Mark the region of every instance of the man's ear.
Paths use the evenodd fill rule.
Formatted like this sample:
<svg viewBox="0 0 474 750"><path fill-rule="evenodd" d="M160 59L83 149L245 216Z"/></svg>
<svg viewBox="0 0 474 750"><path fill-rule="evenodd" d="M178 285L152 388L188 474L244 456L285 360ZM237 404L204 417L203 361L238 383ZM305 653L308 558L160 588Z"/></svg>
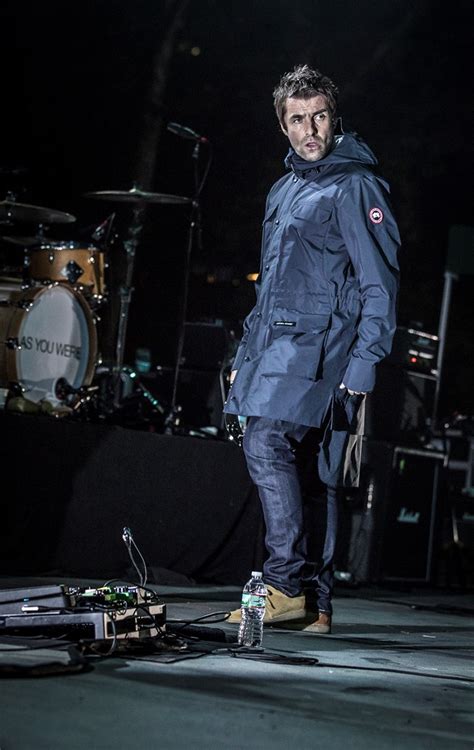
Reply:
<svg viewBox="0 0 474 750"><path fill-rule="evenodd" d="M286 129L284 123L280 122L280 127L285 136L288 136L287 130Z"/></svg>

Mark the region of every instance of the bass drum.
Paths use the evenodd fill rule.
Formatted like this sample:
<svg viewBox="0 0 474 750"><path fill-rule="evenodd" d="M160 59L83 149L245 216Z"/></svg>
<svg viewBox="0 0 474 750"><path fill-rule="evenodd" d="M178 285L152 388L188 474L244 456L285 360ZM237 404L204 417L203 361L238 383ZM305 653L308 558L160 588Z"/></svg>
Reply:
<svg viewBox="0 0 474 750"><path fill-rule="evenodd" d="M16 385L20 386L25 398L36 403L45 400L55 405L61 404L61 400L56 393L56 385L59 379L64 379L74 388L90 385L94 376L97 356L97 336L94 319L87 303L81 293L63 284L16 291L4 292L0 304L0 386L10 388Z"/></svg>

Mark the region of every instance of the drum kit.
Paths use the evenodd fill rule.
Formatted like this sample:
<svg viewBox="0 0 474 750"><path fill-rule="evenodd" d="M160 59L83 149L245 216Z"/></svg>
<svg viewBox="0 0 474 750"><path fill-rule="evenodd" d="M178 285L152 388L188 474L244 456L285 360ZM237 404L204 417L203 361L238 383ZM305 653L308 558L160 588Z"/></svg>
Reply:
<svg viewBox="0 0 474 750"><path fill-rule="evenodd" d="M131 296L135 253L139 242L143 209L148 203L183 205L192 204L192 199L168 194L147 192L135 187L129 190L109 190L86 193L86 198L133 205L133 217L124 245L127 261L126 278L118 291L120 306L113 362L105 365L101 360L97 323L114 290L109 288L107 275L111 259L109 239L102 230L92 236L101 235L102 242L53 241L44 234L45 226L75 223L76 217L71 214L40 206L18 203L10 193L0 204L0 226L16 229L24 224L37 226L36 234L15 236L11 231L2 240L23 248L23 269L20 277L6 275L0 278L0 387L8 404L15 403L20 411L45 411L61 416L66 413L79 413L89 408L101 389L106 372L107 388L112 400L103 407L108 415L120 409L123 392L124 370L136 377L123 363L128 313ZM164 414L164 407L142 386L138 392L156 412Z"/></svg>

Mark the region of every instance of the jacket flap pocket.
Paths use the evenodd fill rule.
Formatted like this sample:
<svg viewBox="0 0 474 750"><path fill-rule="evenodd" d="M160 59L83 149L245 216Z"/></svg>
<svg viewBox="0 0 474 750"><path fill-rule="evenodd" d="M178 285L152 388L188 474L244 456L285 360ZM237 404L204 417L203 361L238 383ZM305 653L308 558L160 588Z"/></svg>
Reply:
<svg viewBox="0 0 474 750"><path fill-rule="evenodd" d="M319 333L328 329L330 324L331 316L329 312L309 314L283 308L276 307L273 311L272 320L272 328L275 333L285 333L289 334L298 333Z"/></svg>
<svg viewBox="0 0 474 750"><path fill-rule="evenodd" d="M313 200L306 200L308 201L303 201L295 205L291 211L294 218L312 222L319 225L324 224L329 221L333 210L329 207L324 205L319 205Z"/></svg>

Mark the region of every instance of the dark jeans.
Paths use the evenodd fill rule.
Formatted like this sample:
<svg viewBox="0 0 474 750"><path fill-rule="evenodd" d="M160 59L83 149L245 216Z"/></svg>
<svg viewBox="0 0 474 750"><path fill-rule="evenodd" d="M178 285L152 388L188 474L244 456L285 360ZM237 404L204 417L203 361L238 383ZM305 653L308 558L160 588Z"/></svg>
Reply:
<svg viewBox="0 0 474 750"><path fill-rule="evenodd" d="M289 596L300 595L304 588L308 588L310 596L319 611L332 612L331 600L333 588L333 564L337 532L338 512L338 501L336 487L327 487L327 504L326 525L321 559L316 563L308 561L308 536L304 521L303 496L296 461L296 449L311 428L284 421L258 417L249 417L242 443L250 476L257 487L262 506L266 529L265 541L267 556L263 571L265 581ZM322 428L318 432L318 442L322 442L323 432Z"/></svg>

